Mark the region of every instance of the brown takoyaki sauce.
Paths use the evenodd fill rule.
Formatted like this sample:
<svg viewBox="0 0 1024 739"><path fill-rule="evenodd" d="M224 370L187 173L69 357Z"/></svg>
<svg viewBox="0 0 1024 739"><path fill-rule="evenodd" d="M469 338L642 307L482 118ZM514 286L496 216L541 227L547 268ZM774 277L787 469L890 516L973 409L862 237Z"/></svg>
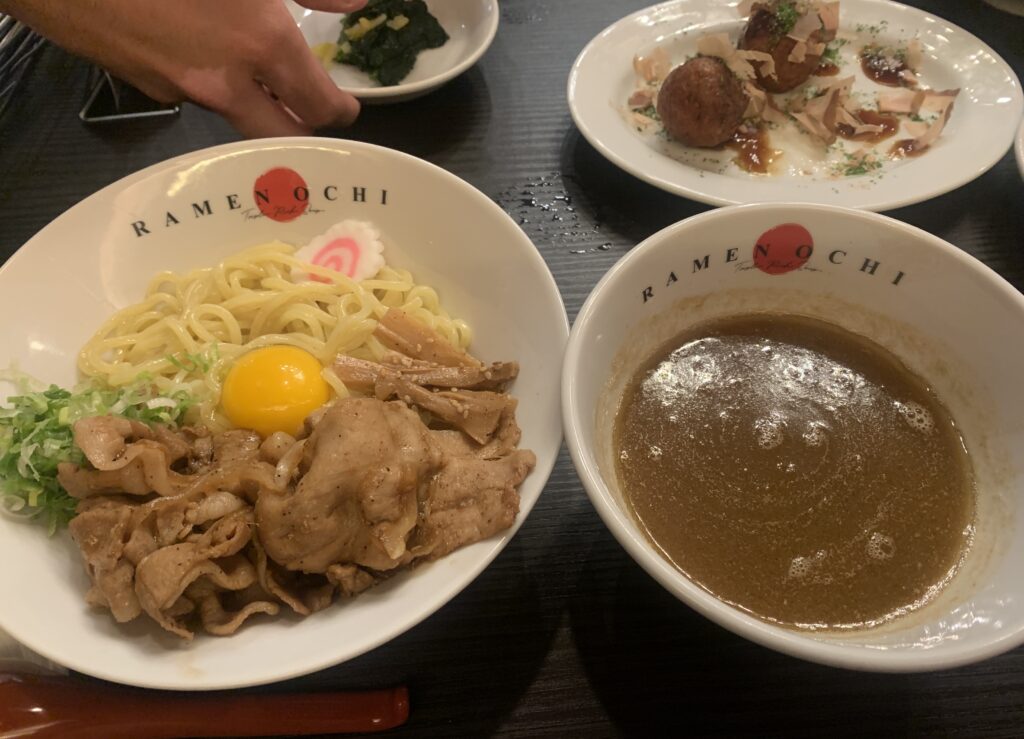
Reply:
<svg viewBox="0 0 1024 739"><path fill-rule="evenodd" d="M907 157L919 156L927 150L928 146L921 146L917 139L904 139L894 143L889 152L889 156L895 159Z"/></svg>
<svg viewBox="0 0 1024 739"><path fill-rule="evenodd" d="M750 173L766 174L770 165L779 154L777 150L771 148L766 131L761 128L751 128L741 127L725 145L728 148L735 150L737 154L733 161L740 167Z"/></svg>
<svg viewBox="0 0 1024 739"><path fill-rule="evenodd" d="M908 86L906 80L901 76L901 72L910 71L905 59L902 55L894 51L885 49L875 46L867 46L862 51L860 56L862 70L867 77L879 84L896 87Z"/></svg>
<svg viewBox="0 0 1024 739"><path fill-rule="evenodd" d="M872 110L860 109L856 114L865 124L882 126L882 130L877 132L866 132L855 135L853 127L841 123L837 124L836 130L839 136L849 140L877 143L894 135L899 129L899 121L895 116L885 115Z"/></svg>

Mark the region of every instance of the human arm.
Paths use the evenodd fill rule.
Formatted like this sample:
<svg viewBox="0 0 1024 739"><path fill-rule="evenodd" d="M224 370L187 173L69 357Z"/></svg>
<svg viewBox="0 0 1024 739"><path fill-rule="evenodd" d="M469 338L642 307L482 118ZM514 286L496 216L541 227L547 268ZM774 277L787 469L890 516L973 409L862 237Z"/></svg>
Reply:
<svg viewBox="0 0 1024 739"><path fill-rule="evenodd" d="M243 2L216 0L0 0L0 8L62 47L91 60L158 101L170 103L188 99L221 114L243 134L249 137L305 134L320 126L351 124L359 114L359 103L353 96L338 89L308 47L282 0L247 0ZM347 13L363 6L366 0L300 0L300 4L311 9Z"/></svg>

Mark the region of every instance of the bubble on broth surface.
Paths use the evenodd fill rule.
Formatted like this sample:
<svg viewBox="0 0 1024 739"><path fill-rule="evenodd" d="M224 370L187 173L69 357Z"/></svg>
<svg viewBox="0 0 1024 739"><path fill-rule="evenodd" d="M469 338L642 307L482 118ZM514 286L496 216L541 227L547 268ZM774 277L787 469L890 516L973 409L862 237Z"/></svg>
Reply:
<svg viewBox="0 0 1024 739"><path fill-rule="evenodd" d="M932 414L928 410L918 403L911 401L906 402L897 402L896 405L899 412L908 425L917 431L928 434L934 429L934 420Z"/></svg>
<svg viewBox="0 0 1024 739"><path fill-rule="evenodd" d="M887 535L877 532L873 532L869 538L867 544L867 553L872 559L884 561L892 558L895 554L896 548L894 539Z"/></svg>
<svg viewBox="0 0 1024 739"><path fill-rule="evenodd" d="M818 447L825 443L827 435L827 427L824 423L818 422L812 422L808 424L806 429L802 436L805 443L809 446L814 447Z"/></svg>
<svg viewBox="0 0 1024 739"><path fill-rule="evenodd" d="M804 577L809 573L811 566L806 557L799 556L792 559L788 573L788 578L799 579Z"/></svg>
<svg viewBox="0 0 1024 739"><path fill-rule="evenodd" d="M773 449L779 447L783 442L784 438L783 434L784 420L780 414L774 413L767 418L761 418L756 420L754 426L758 445L763 449Z"/></svg>
<svg viewBox="0 0 1024 739"><path fill-rule="evenodd" d="M719 377L717 363L713 357L700 351L708 346L718 343L713 339L703 339L676 351L667 360L660 363L650 374L644 386L653 397L657 397L665 408L671 407L682 397L688 397L705 387L714 386ZM692 353L686 352L693 349Z"/></svg>
<svg viewBox="0 0 1024 739"><path fill-rule="evenodd" d="M825 560L826 554L826 550L819 550L814 555L794 557L791 561L787 576L788 578L797 579L805 578L813 573L816 568Z"/></svg>

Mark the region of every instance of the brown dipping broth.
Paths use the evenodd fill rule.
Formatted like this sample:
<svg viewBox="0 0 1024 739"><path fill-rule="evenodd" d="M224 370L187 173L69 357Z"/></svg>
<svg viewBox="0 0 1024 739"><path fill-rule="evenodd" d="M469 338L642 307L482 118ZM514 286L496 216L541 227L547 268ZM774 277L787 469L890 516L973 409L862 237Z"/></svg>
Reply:
<svg viewBox="0 0 1024 739"><path fill-rule="evenodd" d="M690 329L657 352L634 376L624 394L616 419L614 438L618 479L628 505L650 540L679 570L716 597L770 622L801 629L843 629L874 626L922 606L954 575L972 541L975 504L973 477L965 446L952 418L929 387L880 346L831 324L805 317L759 314L715 321Z"/></svg>

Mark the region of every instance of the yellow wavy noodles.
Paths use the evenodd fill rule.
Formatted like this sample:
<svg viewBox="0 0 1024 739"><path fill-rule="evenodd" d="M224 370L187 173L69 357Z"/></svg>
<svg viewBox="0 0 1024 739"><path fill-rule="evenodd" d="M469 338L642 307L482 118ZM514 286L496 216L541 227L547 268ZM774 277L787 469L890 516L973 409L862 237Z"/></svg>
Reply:
<svg viewBox="0 0 1024 739"><path fill-rule="evenodd" d="M338 353L377 360L385 350L373 335L378 320L389 307L400 307L465 350L472 337L467 323L449 317L432 288L414 283L409 272L385 266L373 279L356 282L335 271L304 263L293 256L294 248L279 241L241 251L215 267L195 270L183 275L164 271L151 280L143 300L114 314L80 350L78 368L86 376L116 387L130 383L142 375L150 376L161 390L189 389L198 400L198 419L217 431L229 425L218 410L222 379L236 357L249 350L268 345L292 345L307 350L327 367ZM340 397L348 394L343 384L327 371L323 375ZM318 275L328 281L295 281L292 272Z"/></svg>

